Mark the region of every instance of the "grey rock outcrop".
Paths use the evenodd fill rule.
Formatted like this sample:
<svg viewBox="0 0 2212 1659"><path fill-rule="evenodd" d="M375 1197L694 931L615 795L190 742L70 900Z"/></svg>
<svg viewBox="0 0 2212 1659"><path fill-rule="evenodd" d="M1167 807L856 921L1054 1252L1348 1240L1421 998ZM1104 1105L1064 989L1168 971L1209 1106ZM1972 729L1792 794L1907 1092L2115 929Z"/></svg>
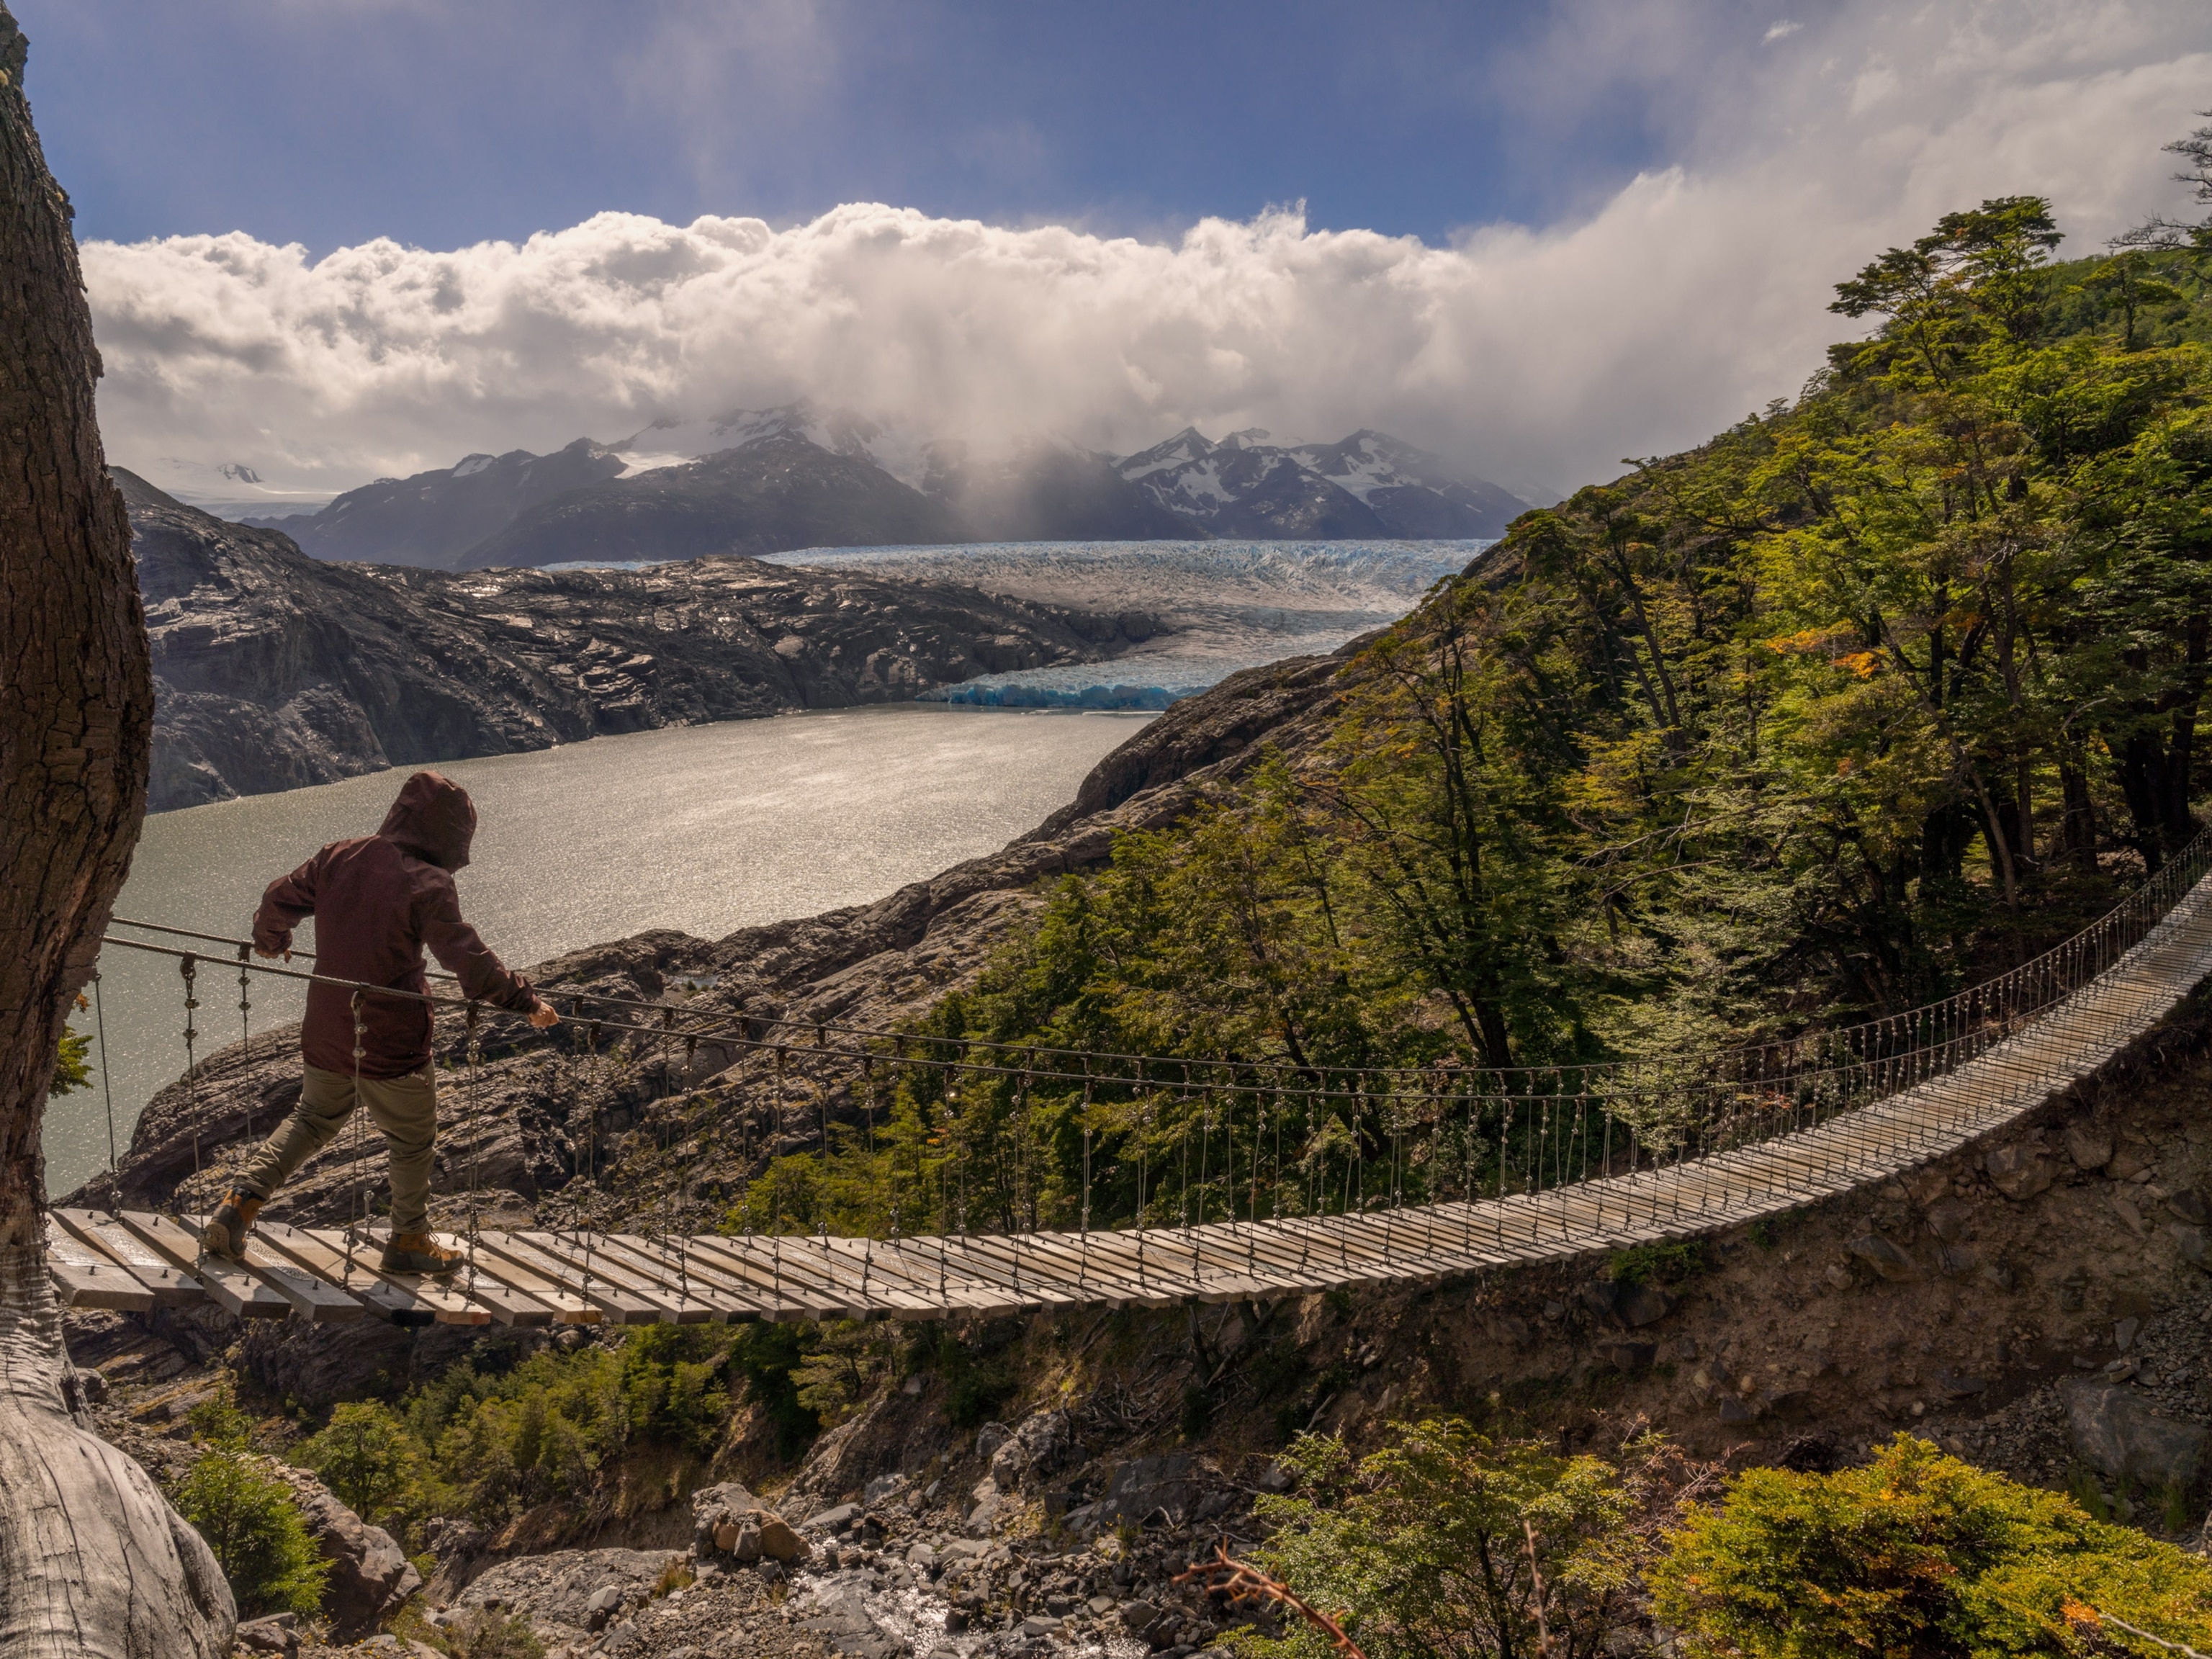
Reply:
<svg viewBox="0 0 2212 1659"><path fill-rule="evenodd" d="M363 1633L422 1587L422 1577L388 1532L363 1520L309 1473L273 1462L270 1468L291 1489L306 1524L330 1566L323 1603L334 1631L343 1635Z"/></svg>
<svg viewBox="0 0 2212 1659"><path fill-rule="evenodd" d="M1048 1474L1072 1442L1071 1427L1066 1413L1055 1410L1042 1410L1027 1416L990 1454L990 1475L1001 1491L1018 1491L1030 1478Z"/></svg>
<svg viewBox="0 0 2212 1659"><path fill-rule="evenodd" d="M2127 1387L2067 1377L2058 1386L2066 1413L2069 1435L2076 1453L2092 1468L2111 1480L2129 1480L2154 1492L2172 1484L2189 1487L2201 1468L2212 1431L2203 1425L2155 1413Z"/></svg>

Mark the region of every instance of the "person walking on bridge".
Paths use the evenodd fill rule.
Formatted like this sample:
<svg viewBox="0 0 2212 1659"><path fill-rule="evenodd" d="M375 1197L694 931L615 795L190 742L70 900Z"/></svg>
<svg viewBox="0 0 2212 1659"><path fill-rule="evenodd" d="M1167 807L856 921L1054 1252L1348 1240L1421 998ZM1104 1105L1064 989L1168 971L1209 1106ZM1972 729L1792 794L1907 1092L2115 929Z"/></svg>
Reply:
<svg viewBox="0 0 2212 1659"><path fill-rule="evenodd" d="M465 866L478 817L466 791L436 772L425 770L410 776L376 835L336 842L266 889L252 927L253 948L264 957L289 957L293 928L308 915L318 918L318 971L333 979L426 994L423 946L458 978L466 997L527 1015L533 1027L551 1028L559 1018L525 977L508 969L461 916L453 872ZM436 1273L453 1270L461 1257L430 1237L428 1208L436 1127L432 1007L416 998L359 993L357 1036L353 991L319 980L311 985L301 1035L305 1079L298 1105L249 1159L243 1176L206 1224L203 1242L210 1252L240 1256L259 1209L312 1154L332 1140L356 1108L365 1109L386 1138L390 1162L391 1232L380 1263L384 1271Z"/></svg>

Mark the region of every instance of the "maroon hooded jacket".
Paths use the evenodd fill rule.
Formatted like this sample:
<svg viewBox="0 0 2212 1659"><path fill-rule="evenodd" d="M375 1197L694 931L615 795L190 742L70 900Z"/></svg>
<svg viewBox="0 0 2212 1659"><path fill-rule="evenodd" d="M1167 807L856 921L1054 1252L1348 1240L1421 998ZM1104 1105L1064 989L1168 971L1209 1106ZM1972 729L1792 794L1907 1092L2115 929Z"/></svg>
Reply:
<svg viewBox="0 0 2212 1659"><path fill-rule="evenodd" d="M317 971L332 977L421 992L427 990L422 946L458 978L466 996L517 1012L532 1011L538 1000L529 981L508 970L462 918L452 873L466 865L477 815L464 788L427 769L409 778L376 836L331 843L301 867L269 885L253 922L253 944L266 953L289 949L294 927L308 915L318 917ZM364 993L361 1012L364 1027L359 1071L363 1078L392 1079L421 1069L431 1060L432 1010L419 1000ZM307 1065L349 1074L354 1071L354 1024L349 990L318 982L310 988L301 1043Z"/></svg>

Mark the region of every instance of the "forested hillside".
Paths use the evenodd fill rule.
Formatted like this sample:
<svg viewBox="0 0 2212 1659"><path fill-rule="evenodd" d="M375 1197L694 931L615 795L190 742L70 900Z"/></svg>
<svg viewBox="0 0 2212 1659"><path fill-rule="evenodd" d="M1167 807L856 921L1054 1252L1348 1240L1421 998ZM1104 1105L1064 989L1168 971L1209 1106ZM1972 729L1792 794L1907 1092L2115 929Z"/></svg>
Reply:
<svg viewBox="0 0 2212 1659"><path fill-rule="evenodd" d="M939 1005L931 1033L1324 1073L1336 1067L1551 1064L1729 1043L1912 1006L2021 961L2078 927L2195 835L2196 744L2212 635L2212 369L2203 268L2187 246L2054 264L2060 235L2043 200L2014 197L1957 214L1838 285L1834 311L1872 324L1869 337L1838 346L1799 398L1515 522L1505 539L1352 661L1328 729L1170 828L1125 835L1109 870L1068 877L974 993ZM1001 1146L1023 1207L1065 1208L1086 1121L1126 1212L1140 1142L1171 1158L1198 1104L1053 1101L988 1085L949 1103L919 1074L901 1097L907 1214L927 1210L931 1148ZM753 1196L760 1225L824 1204L849 1225L878 1225L888 1169L818 1193L805 1156ZM1294 1125L1285 1161L1315 1160L1352 1135L1386 1157L1382 1120Z"/></svg>

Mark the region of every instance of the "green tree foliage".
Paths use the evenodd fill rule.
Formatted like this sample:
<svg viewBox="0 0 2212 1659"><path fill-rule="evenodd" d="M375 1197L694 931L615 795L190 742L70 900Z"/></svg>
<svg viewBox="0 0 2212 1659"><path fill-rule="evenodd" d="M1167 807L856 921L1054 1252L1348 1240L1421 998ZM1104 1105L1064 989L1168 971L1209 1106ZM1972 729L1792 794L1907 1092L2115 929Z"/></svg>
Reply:
<svg viewBox="0 0 2212 1659"><path fill-rule="evenodd" d="M422 1523L437 1516L465 1516L495 1525L539 1503L588 1493L605 1464L633 1450L671 1452L703 1461L713 1455L732 1416L732 1384L741 1381L782 1427L780 1407L804 1419L788 1447L801 1445L820 1425L813 1413L796 1405L789 1373L813 1346L810 1327L767 1325L732 1327L652 1325L625 1332L617 1345L546 1349L511 1365L463 1361L394 1407L374 1401L339 1405L325 1427L297 1447L295 1461L316 1471L350 1507L421 1547Z"/></svg>
<svg viewBox="0 0 2212 1659"><path fill-rule="evenodd" d="M656 1447L702 1456L710 1454L727 1420L729 1400L722 1381L733 1341L748 1328L653 1325L626 1332L618 1346L542 1351L505 1371L483 1371L465 1362L409 1397L404 1414L414 1455L458 1492L450 1510L488 1520L501 1520L539 1503L588 1491L602 1462L634 1447Z"/></svg>
<svg viewBox="0 0 2212 1659"><path fill-rule="evenodd" d="M308 1613L319 1608L329 1564L321 1558L288 1487L248 1453L210 1449L173 1488L169 1496L178 1510L204 1537L230 1584L241 1613L248 1617L283 1611Z"/></svg>
<svg viewBox="0 0 2212 1659"><path fill-rule="evenodd" d="M91 1086L93 1074L90 1061L91 1042L89 1036L65 1025L60 1040L53 1074L49 1087L49 1096L57 1097Z"/></svg>
<svg viewBox="0 0 2212 1659"><path fill-rule="evenodd" d="M380 1401L342 1403L335 1407L330 1422L321 1431L302 1442L292 1453L292 1462L313 1471L341 1501L362 1517L381 1524L399 1517L404 1499L422 1482L421 1450L403 1417Z"/></svg>
<svg viewBox="0 0 2212 1659"><path fill-rule="evenodd" d="M1681 1632L1690 1653L1744 1659L1859 1659L1865 1655L2055 1656L2117 1651L2153 1656L2173 1651L2150 1638L2203 1646L2212 1642L2212 1565L2131 1529L2094 1521L2070 1499L1979 1471L1902 1433L1865 1467L1823 1476L1757 1468L1735 1478L1718 1505L1694 1510L1650 1576L1658 1618Z"/></svg>
<svg viewBox="0 0 2212 1659"><path fill-rule="evenodd" d="M208 1541L245 1616L285 1611L310 1613L319 1607L327 1571L289 1489L252 1450L252 1424L226 1382L189 1409L185 1424L201 1455L185 1474L168 1489L172 1503Z"/></svg>
<svg viewBox="0 0 2212 1659"><path fill-rule="evenodd" d="M1656 1550L1655 1521L1691 1470L1656 1436L1624 1445L1618 1463L1592 1455L1561 1456L1554 1443L1486 1435L1454 1419L1391 1425L1383 1448L1356 1462L1335 1437L1302 1436L1284 1457L1301 1480L1293 1495L1259 1499L1259 1517L1279 1528L1257 1558L1310 1603L1333 1613L1370 1659L1512 1659L1548 1652L1555 1659L1577 1659L1601 1651L1605 1634L1626 1616L1639 1571ZM1279 1641L1253 1644L1267 1659L1330 1659L1330 1644L1302 1625Z"/></svg>

